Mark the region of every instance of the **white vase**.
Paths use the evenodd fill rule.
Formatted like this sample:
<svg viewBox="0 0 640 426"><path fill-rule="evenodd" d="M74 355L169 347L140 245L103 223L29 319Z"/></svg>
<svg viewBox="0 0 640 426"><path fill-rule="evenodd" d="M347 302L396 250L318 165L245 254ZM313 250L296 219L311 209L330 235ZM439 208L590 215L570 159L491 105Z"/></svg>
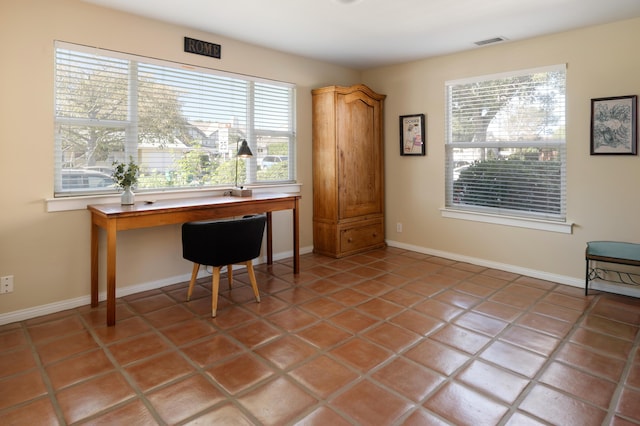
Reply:
<svg viewBox="0 0 640 426"><path fill-rule="evenodd" d="M121 196L121 205L133 205L135 201L135 195L132 190L130 186L126 187L125 187L124 191Z"/></svg>

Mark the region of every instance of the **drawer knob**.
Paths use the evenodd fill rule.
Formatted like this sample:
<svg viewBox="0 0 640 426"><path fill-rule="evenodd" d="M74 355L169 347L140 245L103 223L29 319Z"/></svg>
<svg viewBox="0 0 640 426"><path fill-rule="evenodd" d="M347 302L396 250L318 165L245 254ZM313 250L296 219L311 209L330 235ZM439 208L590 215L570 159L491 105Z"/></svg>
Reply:
<svg viewBox="0 0 640 426"><path fill-rule="evenodd" d="M348 238L348 243L350 243L354 240L352 238Z"/></svg>

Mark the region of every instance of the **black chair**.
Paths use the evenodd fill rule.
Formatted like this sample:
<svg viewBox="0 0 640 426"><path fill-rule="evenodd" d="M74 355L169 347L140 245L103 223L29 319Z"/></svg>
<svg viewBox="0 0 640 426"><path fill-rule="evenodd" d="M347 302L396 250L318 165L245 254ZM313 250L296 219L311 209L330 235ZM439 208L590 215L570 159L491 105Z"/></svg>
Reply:
<svg viewBox="0 0 640 426"><path fill-rule="evenodd" d="M259 256L267 217L263 215L255 215L238 219L203 222L191 222L183 224L182 229L183 258L194 262L193 269L186 300L190 300L200 265L207 265L212 267L212 317L216 317L221 268L226 265L228 269L229 286L231 289L233 264L245 264L256 300L260 303L260 298L252 261Z"/></svg>

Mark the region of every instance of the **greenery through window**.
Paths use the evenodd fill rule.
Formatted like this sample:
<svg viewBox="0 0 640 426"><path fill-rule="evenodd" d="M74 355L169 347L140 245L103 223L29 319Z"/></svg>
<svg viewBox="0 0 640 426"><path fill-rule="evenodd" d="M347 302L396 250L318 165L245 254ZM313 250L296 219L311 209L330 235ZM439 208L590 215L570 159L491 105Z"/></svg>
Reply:
<svg viewBox="0 0 640 426"><path fill-rule="evenodd" d="M565 65L446 82L447 115L446 160L446 207L476 212L557 220L565 220L566 189L565 110Z"/></svg>
<svg viewBox="0 0 640 426"><path fill-rule="evenodd" d="M62 196L109 192L115 192L115 187L110 178L114 161L128 162L131 157L141 168L137 190L173 190L198 187L233 186L236 182L236 154L239 142L247 139L254 157L237 160L237 185L260 183L292 182L295 178L294 159L295 138L294 119L295 89L293 85L104 50L57 42L55 76L55 196Z"/></svg>

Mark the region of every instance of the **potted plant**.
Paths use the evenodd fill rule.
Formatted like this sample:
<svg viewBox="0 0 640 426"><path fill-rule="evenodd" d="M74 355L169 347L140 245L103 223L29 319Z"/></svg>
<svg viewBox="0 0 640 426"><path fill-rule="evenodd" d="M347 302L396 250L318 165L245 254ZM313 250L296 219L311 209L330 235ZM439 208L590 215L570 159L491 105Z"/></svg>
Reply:
<svg viewBox="0 0 640 426"><path fill-rule="evenodd" d="M114 181L118 187L124 190L121 197L121 205L130 205L134 204L135 196L131 188L138 182L139 166L134 162L131 156L128 164L123 162L115 161L113 163L114 169L112 175Z"/></svg>

